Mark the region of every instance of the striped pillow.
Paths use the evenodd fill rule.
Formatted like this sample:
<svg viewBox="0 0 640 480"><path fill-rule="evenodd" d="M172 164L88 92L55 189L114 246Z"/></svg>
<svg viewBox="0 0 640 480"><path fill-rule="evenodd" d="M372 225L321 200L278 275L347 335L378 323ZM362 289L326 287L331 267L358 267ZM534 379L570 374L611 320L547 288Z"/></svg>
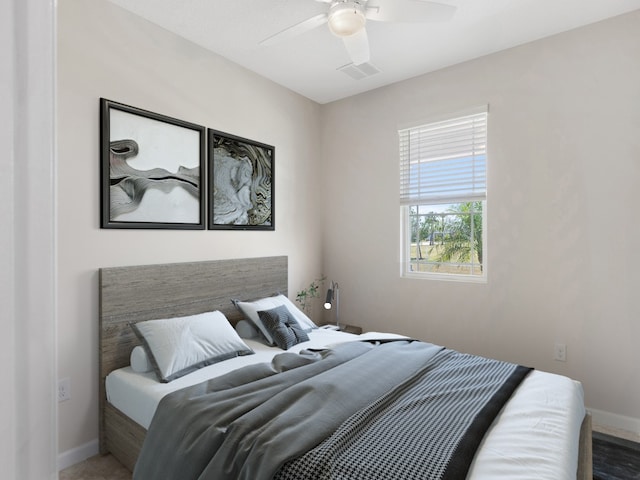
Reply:
<svg viewBox="0 0 640 480"><path fill-rule="evenodd" d="M286 306L282 305L269 310L258 311L259 318L272 337L277 346L282 349L286 350L299 343L310 340L307 334L293 316Z"/></svg>

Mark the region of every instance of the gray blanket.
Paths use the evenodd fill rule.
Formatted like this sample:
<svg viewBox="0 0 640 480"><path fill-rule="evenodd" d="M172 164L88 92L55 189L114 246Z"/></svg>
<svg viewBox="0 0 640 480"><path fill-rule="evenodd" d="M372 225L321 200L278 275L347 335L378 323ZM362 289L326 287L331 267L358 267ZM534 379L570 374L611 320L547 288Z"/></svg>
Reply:
<svg viewBox="0 0 640 480"><path fill-rule="evenodd" d="M465 478L482 438L497 414L530 369L499 361L448 350L441 351L415 375L349 418L333 434L307 453L286 463L275 476L274 480L307 480L311 479L334 480L356 479L361 480L459 480Z"/></svg>
<svg viewBox="0 0 640 480"><path fill-rule="evenodd" d="M402 392L419 378L423 378L441 362L435 362L443 348L429 344L403 341L376 345L358 342L340 345L333 349L314 352L308 351L300 355L289 353L278 355L271 364L254 365L213 380L173 393L162 400L151 425L134 472L135 480L164 479L245 479L298 478L309 479L309 470L323 474L323 478L352 478L339 472L325 476L326 467L334 464L337 457L318 452L327 441L336 441L336 435L343 435L335 444L342 447L345 437L341 431L358 417L368 418L379 413L369 410L383 399L390 399L390 392ZM363 466L370 462L358 460Z"/></svg>

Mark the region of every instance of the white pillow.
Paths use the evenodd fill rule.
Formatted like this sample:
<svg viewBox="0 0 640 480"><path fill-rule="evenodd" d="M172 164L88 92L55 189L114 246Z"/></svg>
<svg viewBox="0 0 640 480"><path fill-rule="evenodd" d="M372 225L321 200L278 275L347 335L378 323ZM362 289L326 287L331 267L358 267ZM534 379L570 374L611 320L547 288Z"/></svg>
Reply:
<svg viewBox="0 0 640 480"><path fill-rule="evenodd" d="M286 296L280 294L275 296L247 302L234 300L233 303L239 308L246 318L250 320L260 331L270 345L275 345L273 338L267 329L259 318L258 311L262 311L269 310L284 304L305 332L311 331L317 327L310 318L294 305Z"/></svg>
<svg viewBox="0 0 640 480"><path fill-rule="evenodd" d="M254 353L238 335L226 318L221 312L215 311L190 316L146 321L130 324L133 330L141 341L159 380L166 383L185 375L205 366L238 356Z"/></svg>
<svg viewBox="0 0 640 480"><path fill-rule="evenodd" d="M143 346L137 345L132 351L130 357L130 364L134 372L139 373L146 373L152 371L153 367L151 363Z"/></svg>

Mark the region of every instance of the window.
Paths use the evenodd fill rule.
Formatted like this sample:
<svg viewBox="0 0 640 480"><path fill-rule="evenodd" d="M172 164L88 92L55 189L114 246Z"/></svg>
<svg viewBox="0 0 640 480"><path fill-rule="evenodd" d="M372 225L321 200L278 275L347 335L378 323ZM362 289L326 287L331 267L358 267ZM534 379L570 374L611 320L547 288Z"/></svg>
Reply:
<svg viewBox="0 0 640 480"><path fill-rule="evenodd" d="M486 215L487 111L486 107L479 111L449 119L399 130L400 150L400 201L402 212L402 276L486 281Z"/></svg>

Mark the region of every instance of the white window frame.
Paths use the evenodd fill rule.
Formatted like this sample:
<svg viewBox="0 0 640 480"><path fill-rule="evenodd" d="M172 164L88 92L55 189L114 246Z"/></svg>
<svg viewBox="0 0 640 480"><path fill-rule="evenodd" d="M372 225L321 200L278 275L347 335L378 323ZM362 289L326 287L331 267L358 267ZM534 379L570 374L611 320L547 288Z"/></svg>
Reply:
<svg viewBox="0 0 640 480"><path fill-rule="evenodd" d="M488 160L486 127L488 120L488 106L481 107L451 114L437 118L399 127L398 132L400 139L400 187L401 221L400 229L401 250L401 277L408 278L483 283L487 283L487 260L488 256L487 233L487 177L486 173ZM411 270L411 206L464 203L472 201L483 201L482 216L482 245L483 257L481 274L461 274L437 272L416 272ZM463 153L464 157L483 157L484 176L476 178L472 173L470 182L474 187L457 192L455 187L447 186L442 191L435 190L427 183L427 188L422 188L423 182L416 186L415 177L409 177L408 166L415 162L416 154L409 158L407 149L408 133L450 125L467 117L479 118L480 124L479 137L481 145L477 148L473 145L464 145L462 151L469 147L471 153ZM422 162L436 161L448 157L446 152L441 158L434 157L427 160L421 158ZM459 151L448 156L455 159L457 154L462 157ZM429 152L425 155L430 156L434 152ZM481 126L484 118L484 127Z"/></svg>

